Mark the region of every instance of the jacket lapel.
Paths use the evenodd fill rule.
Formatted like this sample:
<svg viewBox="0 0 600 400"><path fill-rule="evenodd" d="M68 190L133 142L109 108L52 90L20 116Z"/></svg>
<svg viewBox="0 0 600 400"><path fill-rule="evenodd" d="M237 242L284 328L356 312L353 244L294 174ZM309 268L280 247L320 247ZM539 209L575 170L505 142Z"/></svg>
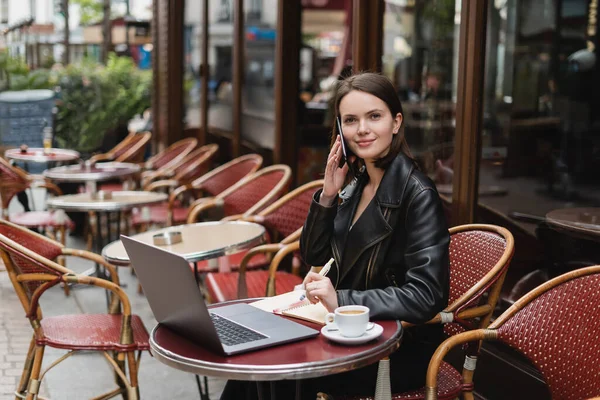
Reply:
<svg viewBox="0 0 600 400"><path fill-rule="evenodd" d="M400 207L405 189L414 166L410 160L401 153L387 168L376 194L372 201L365 210L353 228L349 231L351 223L368 177L365 173L357 182L358 186L351 197L338 209L338 213L334 222L334 244L342 255L340 283L352 269L363 253L392 234L393 229L384 216L385 208L396 209ZM352 271L359 274L361 271ZM366 262L363 268L367 267Z"/></svg>

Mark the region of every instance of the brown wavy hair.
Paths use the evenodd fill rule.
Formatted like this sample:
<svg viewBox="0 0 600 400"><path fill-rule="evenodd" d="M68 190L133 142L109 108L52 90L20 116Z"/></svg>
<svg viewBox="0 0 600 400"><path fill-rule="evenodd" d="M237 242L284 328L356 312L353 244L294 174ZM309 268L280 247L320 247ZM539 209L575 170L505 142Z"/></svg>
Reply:
<svg viewBox="0 0 600 400"><path fill-rule="evenodd" d="M383 75L377 73L365 72L361 72L350 76L338 82L334 91L334 102L335 118L339 118L339 106L342 99L352 91L361 91L372 95L382 100L387 106L393 117L399 113L403 114L402 104L391 81ZM404 133L403 122L398 132L394 135L389 151L386 155L375 162L375 166L385 170L395 157L401 152L414 162L414 158L406 141ZM364 164L364 160L357 158L350 172L356 173ZM334 118L334 127L332 132L331 147L335 141L337 133ZM351 150L347 147L347 152L351 153Z"/></svg>

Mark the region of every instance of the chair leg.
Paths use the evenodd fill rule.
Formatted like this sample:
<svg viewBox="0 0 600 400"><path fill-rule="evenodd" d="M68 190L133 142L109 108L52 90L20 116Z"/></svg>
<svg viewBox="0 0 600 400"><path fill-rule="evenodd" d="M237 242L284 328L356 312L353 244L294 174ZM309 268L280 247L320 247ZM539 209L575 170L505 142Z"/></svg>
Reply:
<svg viewBox="0 0 600 400"><path fill-rule="evenodd" d="M35 335L31 340L24 366L23 371L19 383L17 387L16 394L23 396L27 390L28 382L30 378L34 358L35 342ZM23 398L17 395L14 400L20 400Z"/></svg>
<svg viewBox="0 0 600 400"><path fill-rule="evenodd" d="M118 368L126 375L125 364L125 355L122 353L113 352L112 356ZM123 399L127 399L127 387L126 382L123 382L123 380L116 370L114 372L115 380L121 391Z"/></svg>
<svg viewBox="0 0 600 400"><path fill-rule="evenodd" d="M477 356L467 355L465 358L465 362L463 368L462 374L463 382L463 391L462 395L464 400L474 400L473 389L473 377L476 365L477 360Z"/></svg>
<svg viewBox="0 0 600 400"><path fill-rule="evenodd" d="M203 376L203 379L204 385L203 385L199 375L195 375L196 380L201 400L210 400L208 388L208 381L206 376Z"/></svg>
<svg viewBox="0 0 600 400"><path fill-rule="evenodd" d="M127 393L127 400L136 400L140 399L139 391L138 378L138 364L135 355L135 351L127 352L126 358L127 356L127 363L129 371L129 377L131 388Z"/></svg>
<svg viewBox="0 0 600 400"><path fill-rule="evenodd" d="M34 351L35 354L32 366L30 377L28 384L26 400L36 400L38 396L39 390L41 383L39 379L45 347L36 345Z"/></svg>

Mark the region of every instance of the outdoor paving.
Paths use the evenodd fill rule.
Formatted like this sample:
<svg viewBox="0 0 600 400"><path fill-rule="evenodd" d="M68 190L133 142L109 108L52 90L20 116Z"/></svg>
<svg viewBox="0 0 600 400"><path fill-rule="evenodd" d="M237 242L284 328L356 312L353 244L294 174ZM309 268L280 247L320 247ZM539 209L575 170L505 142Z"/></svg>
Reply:
<svg viewBox="0 0 600 400"><path fill-rule="evenodd" d="M17 297L4 267L0 261L0 400L14 399L14 392L20 376L31 336L33 332ZM40 396L52 399L77 400L91 398L114 389L115 385L112 369L100 353L87 352L74 355L49 371L42 381ZM159 362L146 352L142 356L139 373L140 399L200 399L194 375L171 368ZM106 312L106 303L104 291L99 288L82 286L71 291L71 295L67 298L60 287L51 288L41 299L41 305L45 316L73 313L99 313ZM149 332L156 323L145 296L137 293L138 281L128 268L119 268L119 276L131 303L133 312L141 317ZM72 258L67 258L67 267L81 273L94 265L88 261ZM209 379L210 399L218 399L224 384L223 380ZM66 352L58 349L46 348L43 369ZM67 247L84 248L84 242L79 238L68 237ZM42 198L43 193L36 192L34 196ZM10 205L18 210L19 206Z"/></svg>

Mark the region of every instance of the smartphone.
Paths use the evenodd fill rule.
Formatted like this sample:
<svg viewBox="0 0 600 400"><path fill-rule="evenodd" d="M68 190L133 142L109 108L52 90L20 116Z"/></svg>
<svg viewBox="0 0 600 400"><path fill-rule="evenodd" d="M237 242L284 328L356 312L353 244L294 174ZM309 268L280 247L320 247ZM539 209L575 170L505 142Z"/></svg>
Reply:
<svg viewBox="0 0 600 400"><path fill-rule="evenodd" d="M343 154L342 158L339 163L338 168L342 168L344 164L348 161L348 156L346 148L345 141L342 130L341 121L339 115L336 119L338 133L340 136L341 145Z"/></svg>

